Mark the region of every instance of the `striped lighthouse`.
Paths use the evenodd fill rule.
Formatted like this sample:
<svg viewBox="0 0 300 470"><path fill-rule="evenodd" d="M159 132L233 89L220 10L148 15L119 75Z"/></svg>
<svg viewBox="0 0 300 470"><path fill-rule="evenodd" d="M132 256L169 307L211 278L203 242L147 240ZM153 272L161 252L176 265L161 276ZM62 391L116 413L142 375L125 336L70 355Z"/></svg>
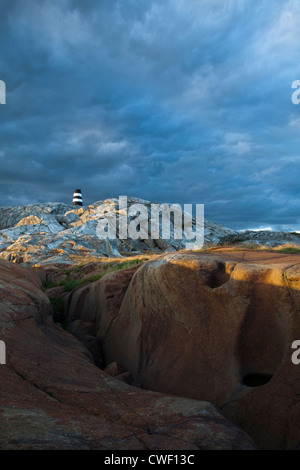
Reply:
<svg viewBox="0 0 300 470"><path fill-rule="evenodd" d="M81 189L74 189L73 198L73 205L77 205L82 206L83 204L82 198L82 194Z"/></svg>

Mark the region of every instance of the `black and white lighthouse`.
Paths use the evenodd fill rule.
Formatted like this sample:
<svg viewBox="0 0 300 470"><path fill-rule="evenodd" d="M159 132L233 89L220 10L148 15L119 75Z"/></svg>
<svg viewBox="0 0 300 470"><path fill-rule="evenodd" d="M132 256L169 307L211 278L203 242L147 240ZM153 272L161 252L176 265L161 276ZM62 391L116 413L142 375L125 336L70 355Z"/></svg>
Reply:
<svg viewBox="0 0 300 470"><path fill-rule="evenodd" d="M81 206L83 205L82 194L81 189L75 189L73 195L73 205L77 205Z"/></svg>

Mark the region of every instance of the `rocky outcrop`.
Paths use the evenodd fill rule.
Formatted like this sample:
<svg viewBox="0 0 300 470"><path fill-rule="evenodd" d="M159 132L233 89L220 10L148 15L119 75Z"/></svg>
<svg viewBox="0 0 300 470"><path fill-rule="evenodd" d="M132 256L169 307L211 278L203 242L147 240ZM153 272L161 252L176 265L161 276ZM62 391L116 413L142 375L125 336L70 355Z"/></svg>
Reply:
<svg viewBox="0 0 300 470"><path fill-rule="evenodd" d="M73 321L79 319L94 323L96 331L99 329L101 321L101 331L105 331L109 326L114 317L115 313L119 311L125 294L132 277L137 269L137 265L132 268L110 273L104 276L103 280L97 281L83 286L73 290L68 297L67 316L69 321Z"/></svg>
<svg viewBox="0 0 300 470"><path fill-rule="evenodd" d="M87 313L94 303L95 323L107 363L115 361L132 374L134 380L144 388L212 402L228 417L249 434L260 448L271 449L293 449L299 447L300 437L300 380L299 367L291 362L292 342L300 338L300 256L260 252L247 252L207 254L201 253L169 254L148 262L134 272L112 273L93 284L76 290L77 301L70 306L70 315L91 320ZM80 307L76 312L76 302Z"/></svg>
<svg viewBox="0 0 300 470"><path fill-rule="evenodd" d="M41 282L31 270L0 259L0 339L6 343L7 355L7 365L1 365L0 410L1 421L0 434L0 449L104 449L110 451L116 449L194 450L203 449L252 449L256 447L247 435L221 415L214 406L208 403L142 390L135 388L99 369L91 361L89 351L73 336L52 322L52 310L48 298L41 290ZM91 326L86 323L80 326L88 333L92 332Z"/></svg>
<svg viewBox="0 0 300 470"><path fill-rule="evenodd" d="M104 218L111 219L122 213L119 207L117 199L108 199L104 201L99 201L87 207L71 206L59 203L35 204L19 207L8 207L0 208L0 257L18 263L34 264L55 263L73 264L83 259L97 260L99 256L106 257L119 257L135 253L139 254L147 252L160 253L164 251L176 251L186 247L187 240L184 236L181 240L174 239L174 228L172 220L170 226L171 238L166 240L160 239L154 240L150 239L150 223L148 229L149 238L136 240L132 238L124 239L102 239L98 237L97 228L99 221ZM205 244L216 244L224 236L237 233L230 229L205 220ZM133 198L128 198L128 210L133 204L140 203L145 206L150 220L151 202ZM195 229L195 218L192 225ZM133 215L128 220L134 220Z"/></svg>
<svg viewBox="0 0 300 470"><path fill-rule="evenodd" d="M274 247L289 244L297 246L300 248L300 233L294 232L272 231L250 231L248 230L226 235L219 240L218 245L237 245L246 244L260 245L268 247Z"/></svg>
<svg viewBox="0 0 300 470"><path fill-rule="evenodd" d="M89 260L94 261L102 257L120 257L135 254L173 252L190 247L184 234L182 239L174 238L174 216L170 223L170 237L166 239L159 238L155 240L151 240L151 202L135 198L128 198L128 213L132 204L142 204L146 209L144 216L138 214L141 221L147 220L148 227L147 234L148 238L142 236L138 239L129 238L123 239L102 239L97 231L99 221L105 218L112 220L119 216L124 215L118 199L109 199L97 202L86 207L70 206L60 203L33 204L19 207L0 207L0 257L16 263L31 265L60 263L71 264ZM300 246L300 234L284 232L260 231L248 231L238 232L204 219L204 246L250 244L264 245L271 247L288 244ZM134 215L128 216L127 225L135 219ZM193 230L197 229L194 217L192 223Z"/></svg>

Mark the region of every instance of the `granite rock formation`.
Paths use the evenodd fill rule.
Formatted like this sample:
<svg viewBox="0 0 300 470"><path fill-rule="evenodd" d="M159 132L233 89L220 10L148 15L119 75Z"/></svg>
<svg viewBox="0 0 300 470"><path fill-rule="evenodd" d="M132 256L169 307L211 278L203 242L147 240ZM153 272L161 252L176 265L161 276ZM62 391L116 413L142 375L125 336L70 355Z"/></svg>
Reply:
<svg viewBox="0 0 300 470"><path fill-rule="evenodd" d="M277 253L248 251L227 253L182 253L163 255L138 268L109 274L97 282L77 288L70 297L68 316L70 320L82 318L86 321L94 322L107 362L117 361L143 388L211 402L252 437L258 446L265 449L299 448L300 438L300 368L291 361L293 341L300 339L300 255L286 255Z"/></svg>
<svg viewBox="0 0 300 470"><path fill-rule="evenodd" d="M0 257L18 263L24 263L32 265L38 263L73 263L84 258L98 259L100 257L118 257L129 254L150 252L161 253L166 250L175 251L186 247L187 239L183 236L182 240L173 239L164 239L151 240L150 235L150 223L148 230L148 239L134 239L129 237L123 240L118 238L111 240L100 239L97 235L97 226L101 218L111 219L122 212L119 208L118 199L107 199L85 207L75 206L69 206L60 203L34 204L21 207L6 207L0 208ZM237 233L230 229L205 220L205 244L217 244L221 237ZM151 203L137 198L128 198L128 208L137 203L142 204L147 208L149 221ZM174 233L174 227L171 219L171 238ZM195 229L195 219L192 225Z"/></svg>
<svg viewBox="0 0 300 470"><path fill-rule="evenodd" d="M6 343L8 363L0 365L1 378L0 397L0 448L4 450L68 449L130 450L134 449L177 450L220 449L255 449L252 439L221 415L212 404L143 390L130 386L96 367L91 360L90 352L74 337L53 322L51 305L47 297L41 290L41 282L31 270L0 259L0 339Z"/></svg>
<svg viewBox="0 0 300 470"><path fill-rule="evenodd" d="M247 230L236 233L232 233L224 236L218 243L220 245L233 245L244 244L247 246L248 244L255 245L259 245L267 247L274 247L289 244L297 246L300 248L300 233L296 232L272 231L261 230L259 231L251 231Z"/></svg>

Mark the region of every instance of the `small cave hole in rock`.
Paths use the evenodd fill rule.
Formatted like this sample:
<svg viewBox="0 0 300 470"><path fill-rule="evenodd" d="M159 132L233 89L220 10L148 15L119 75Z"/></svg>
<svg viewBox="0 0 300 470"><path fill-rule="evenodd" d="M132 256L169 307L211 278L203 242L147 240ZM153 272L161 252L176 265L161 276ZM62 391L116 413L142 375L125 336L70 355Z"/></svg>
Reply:
<svg viewBox="0 0 300 470"><path fill-rule="evenodd" d="M249 387L257 387L262 386L266 384L271 380L272 376L271 374L253 373L248 373L250 374L246 374L243 378L243 384Z"/></svg>
<svg viewBox="0 0 300 470"><path fill-rule="evenodd" d="M210 274L207 284L210 288L214 289L221 286L227 282L228 282L230 278L230 274L226 271L226 265L223 263L217 263L217 268L212 272Z"/></svg>

